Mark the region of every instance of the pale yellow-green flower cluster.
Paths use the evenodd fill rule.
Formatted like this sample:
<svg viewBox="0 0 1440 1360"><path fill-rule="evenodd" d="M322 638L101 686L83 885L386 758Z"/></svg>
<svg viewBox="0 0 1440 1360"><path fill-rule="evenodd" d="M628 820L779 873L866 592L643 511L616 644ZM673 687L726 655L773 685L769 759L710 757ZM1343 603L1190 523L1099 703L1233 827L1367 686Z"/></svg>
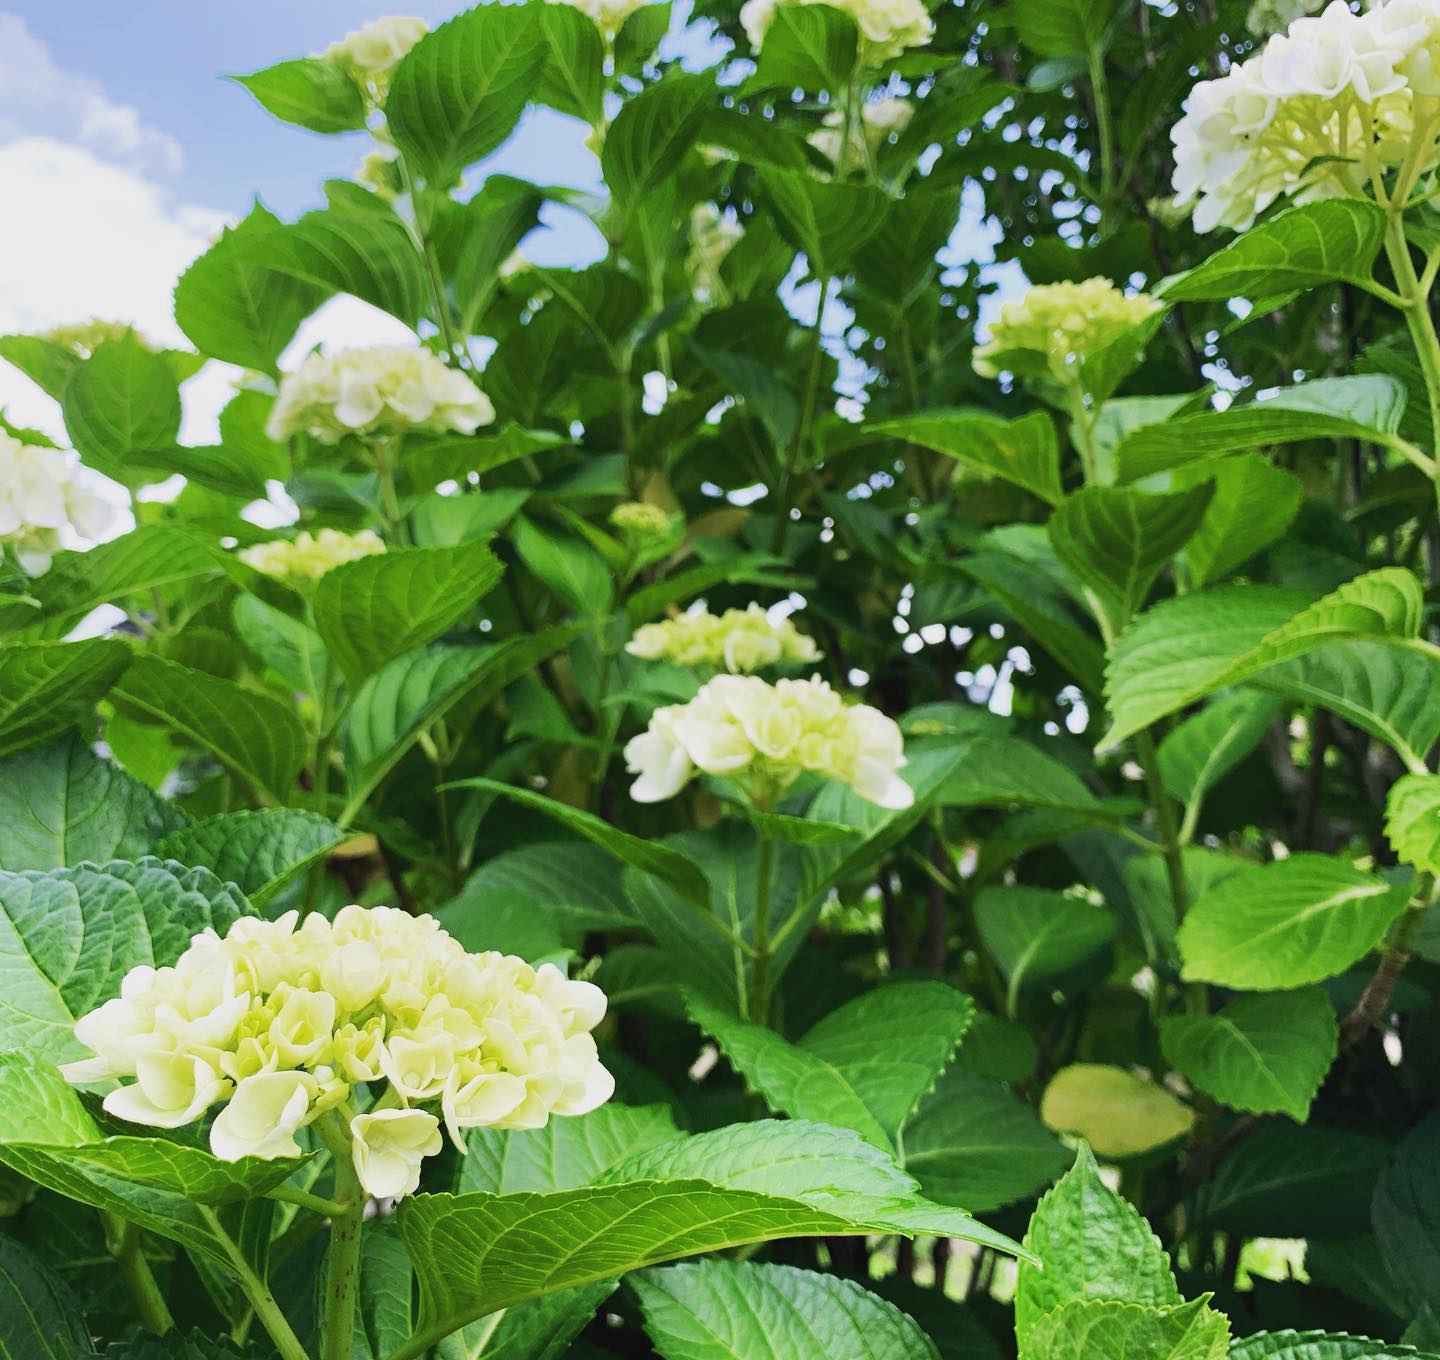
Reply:
<svg viewBox="0 0 1440 1360"><path fill-rule="evenodd" d="M672 516L661 507L647 502L634 501L621 503L612 510L609 516L609 522L633 548L641 548L664 542L671 536L673 523Z"/></svg>
<svg viewBox="0 0 1440 1360"><path fill-rule="evenodd" d="M107 1113L133 1123L169 1129L196 1122L220 1105L209 1134L210 1149L221 1160L299 1156L298 1130L330 1112L349 1136L355 1170L369 1195L392 1198L416 1190L422 1159L441 1150L441 1120L461 1151L466 1128L539 1129L553 1115L584 1114L610 1098L614 1081L600 1062L591 1032L605 1014L605 996L592 984L569 980L551 964L537 969L501 953L470 954L433 919L386 907L349 906L333 919L291 912L274 922L242 917L223 938L209 929L197 936L171 968L135 967L124 978L120 995L75 1022L75 1037L97 1056L64 1067L66 1078L80 1085L125 1078L103 1098ZM384 1081L386 1088L368 1111L355 1112L353 1089Z"/></svg>
<svg viewBox="0 0 1440 1360"><path fill-rule="evenodd" d="M342 65L377 105L383 104L394 70L405 56L429 31L424 19L407 16L390 16L377 19L349 33L320 53L322 59Z"/></svg>
<svg viewBox="0 0 1440 1360"><path fill-rule="evenodd" d="M832 6L850 15L858 27L861 39L858 60L861 66L879 65L899 55L907 48L929 44L935 26L922 0L829 0ZM827 0L746 0L740 11L740 21L753 48L758 52L781 4L823 3Z"/></svg>
<svg viewBox="0 0 1440 1360"><path fill-rule="evenodd" d="M782 680L773 686L755 676L723 675L710 680L689 703L659 708L652 716L647 731L631 739L624 751L629 771L637 776L630 795L639 802L657 802L676 795L697 772L728 777L740 784L755 801L767 806L803 773L815 773L847 785L862 798L887 808L902 809L913 804L914 792L898 773L905 764L901 731L891 719L868 705L849 705L822 679Z"/></svg>
<svg viewBox="0 0 1440 1360"><path fill-rule="evenodd" d="M67 532L92 540L106 535L116 514L108 502L87 484L84 471L69 455L58 449L21 442L0 429L0 547L8 546L24 571L33 577L47 571Z"/></svg>
<svg viewBox="0 0 1440 1360"><path fill-rule="evenodd" d="M798 630L789 617L773 621L759 604L753 602L744 609L730 609L717 616L700 607L674 618L640 626L626 646L628 654L647 660L667 660L680 665L717 668L746 673L781 662L814 662L822 655L812 638Z"/></svg>
<svg viewBox="0 0 1440 1360"><path fill-rule="evenodd" d="M1320 14L1307 15L1298 0L1277 1L1258 17L1290 15L1291 23L1248 59L1193 87L1171 135L1175 150L1174 186L1179 203L1192 208L1195 228L1203 232L1220 225L1243 231L1274 201L1285 196L1301 203L1329 196L1362 195L1388 169L1407 164L1412 177L1440 163L1436 137L1440 108L1440 0L1384 0L1356 13L1342 0L1332 0Z"/></svg>
<svg viewBox="0 0 1440 1360"><path fill-rule="evenodd" d="M385 551L385 542L369 529L350 534L325 527L316 534L303 530L292 540L275 540L243 548L238 555L245 563L258 571L299 587L308 587L336 566Z"/></svg>
<svg viewBox="0 0 1440 1360"><path fill-rule="evenodd" d="M1107 278L1095 277L1084 281L1032 286L1020 300L1004 304L986 342L975 349L973 365L982 376L995 377L1001 369L1008 367L1016 351L1038 357L1053 376L1063 379L1074 364L1096 353L1160 310L1162 304L1145 294L1125 295Z"/></svg>
<svg viewBox="0 0 1440 1360"><path fill-rule="evenodd" d="M490 401L463 372L449 367L427 348L402 346L345 349L332 354L315 353L282 379L266 430L277 441L302 432L324 443L338 443L347 435L387 434L415 430L469 434L495 418Z"/></svg>
<svg viewBox="0 0 1440 1360"><path fill-rule="evenodd" d="M607 42L612 42L631 14L647 5L651 0L549 0L550 3L566 4L584 14L593 21Z"/></svg>
<svg viewBox="0 0 1440 1360"><path fill-rule="evenodd" d="M147 348L154 348L128 324L99 318L92 318L87 321L58 326L40 334L40 338L51 341L82 357L87 357L103 342L131 337Z"/></svg>

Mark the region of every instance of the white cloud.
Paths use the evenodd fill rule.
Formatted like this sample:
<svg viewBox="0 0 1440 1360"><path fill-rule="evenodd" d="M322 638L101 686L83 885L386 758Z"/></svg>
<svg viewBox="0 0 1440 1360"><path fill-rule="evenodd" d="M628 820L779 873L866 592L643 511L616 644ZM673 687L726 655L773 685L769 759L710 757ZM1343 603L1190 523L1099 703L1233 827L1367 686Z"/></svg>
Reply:
<svg viewBox="0 0 1440 1360"><path fill-rule="evenodd" d="M171 172L178 170L182 160L180 144L173 136L144 122L137 108L111 100L100 83L92 77L57 66L45 44L31 33L19 15L0 11L0 136L42 131L124 158L129 162Z"/></svg>

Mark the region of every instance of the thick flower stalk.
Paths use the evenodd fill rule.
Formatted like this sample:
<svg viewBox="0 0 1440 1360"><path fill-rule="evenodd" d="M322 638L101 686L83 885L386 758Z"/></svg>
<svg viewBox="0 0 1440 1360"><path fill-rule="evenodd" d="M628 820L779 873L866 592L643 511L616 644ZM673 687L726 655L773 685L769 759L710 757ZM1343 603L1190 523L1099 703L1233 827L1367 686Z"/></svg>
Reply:
<svg viewBox="0 0 1440 1360"><path fill-rule="evenodd" d="M238 555L245 563L262 573L284 581L300 589L310 588L324 575L339 565L384 552L387 546L378 535L367 529L352 534L324 527L316 534L304 530L291 540L281 539L254 545L241 550Z"/></svg>
<svg viewBox="0 0 1440 1360"><path fill-rule="evenodd" d="M1077 283L1069 282L1031 287L1020 300L1004 304L986 342L975 349L972 361L977 372L986 377L996 377L1001 370L1029 363L1065 383L1073 374L1075 366L1160 310L1162 304L1145 294L1125 295L1107 278L1097 277Z"/></svg>
<svg viewBox="0 0 1440 1360"><path fill-rule="evenodd" d="M266 429L278 441L301 432L332 445L349 435L389 435L415 430L439 433L457 432L468 435L495 418L491 402L464 373L449 367L432 352L421 347L383 346L310 355L298 369L284 377Z"/></svg>
<svg viewBox="0 0 1440 1360"><path fill-rule="evenodd" d="M0 548L9 547L24 572L34 577L48 570L67 533L89 541L104 537L116 519L113 507L86 483L84 471L72 457L57 449L23 442L0 430Z"/></svg>
<svg viewBox="0 0 1440 1360"><path fill-rule="evenodd" d="M1440 0L1390 0L1356 15L1342 0L1333 0L1320 15L1299 18L1250 58L1215 80L1202 81L1193 88L1172 134L1175 150L1174 186L1179 203L1193 208L1194 225L1200 232L1223 226L1242 231L1275 200L1285 196L1297 202L1362 194L1394 168L1409 182L1438 163L1436 137L1440 116Z"/></svg>
<svg viewBox="0 0 1440 1360"><path fill-rule="evenodd" d="M463 1153L465 1129L482 1126L534 1130L553 1115L584 1114L610 1098L614 1081L599 1060L591 1032L605 1014L605 996L594 986L498 953L469 954L431 918L390 908L349 906L333 919L291 912L274 922L244 917L222 938L209 929L197 936L172 967L131 969L118 996L76 1021L76 1038L96 1055L63 1069L69 1081L86 1084L121 1079L102 1101L108 1114L130 1122L168 1129L197 1122L219 1107L208 1134L211 1151L225 1161L299 1155L298 1131L334 1111L322 1134L333 1148L337 1130L361 1186L373 1197L396 1197L417 1189L423 1159L441 1150L441 1123ZM384 1083L372 1103L357 1098Z"/></svg>
<svg viewBox="0 0 1440 1360"><path fill-rule="evenodd" d="M747 673L782 662L815 662L822 654L811 637L799 631L789 617L772 620L760 604L752 602L746 609L730 609L718 616L701 608L675 618L640 626L625 647L629 654L645 660L665 660L687 666L721 668L730 672Z"/></svg>
<svg viewBox="0 0 1440 1360"><path fill-rule="evenodd" d="M593 21L608 44L612 42L631 14L649 4L652 0L549 0L550 3L566 4L584 14Z"/></svg>
<svg viewBox="0 0 1440 1360"><path fill-rule="evenodd" d="M429 31L424 19L407 16L390 16L377 19L349 33L325 49L320 56L345 68L375 106L382 106L395 69L404 57Z"/></svg>
<svg viewBox="0 0 1440 1360"><path fill-rule="evenodd" d="M639 802L656 802L675 796L698 771L735 780L758 805L767 806L803 773L815 773L847 785L861 797L887 808L902 809L913 804L914 792L898 773L905 763L901 733L894 721L867 704L848 705L823 679L781 680L774 686L754 676L722 675L710 680L688 704L657 708L646 731L630 740L624 751L628 769L637 776L630 793Z"/></svg>
<svg viewBox="0 0 1440 1360"><path fill-rule="evenodd" d="M914 107L910 101L896 97L885 97L862 104L853 122L850 137L845 135L846 110L836 109L825 115L820 127L807 140L833 164L837 173L847 173L871 164L889 138L904 131L913 117Z"/></svg>
<svg viewBox="0 0 1440 1360"><path fill-rule="evenodd" d="M860 31L861 41L857 59L860 66L877 66L898 56L907 48L928 45L934 32L934 24L922 0L834 0L833 7L851 15ZM823 0L746 0L740 11L740 20L753 49L760 51L779 4L804 3L821 3Z"/></svg>

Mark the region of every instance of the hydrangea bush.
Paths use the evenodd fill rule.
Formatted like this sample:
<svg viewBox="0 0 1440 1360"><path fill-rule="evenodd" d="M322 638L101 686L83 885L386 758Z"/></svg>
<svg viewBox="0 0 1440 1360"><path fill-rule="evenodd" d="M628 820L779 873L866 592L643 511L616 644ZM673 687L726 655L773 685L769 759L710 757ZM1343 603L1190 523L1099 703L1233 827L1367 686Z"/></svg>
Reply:
<svg viewBox="0 0 1440 1360"><path fill-rule="evenodd" d="M257 204L193 262L174 289L181 350L104 319L0 339L0 356L55 400L65 445L0 418L0 1354L146 1360L814 1360L1393 1360L1440 1355L1440 924L1440 630L1440 354L1431 299L1440 265L1440 0L1266 0L750 1L481 3L437 27L395 15L236 79L267 115L334 142L336 174L293 222ZM532 109L556 115L595 158L595 194L492 169ZM300 351L300 325L342 293L409 328L405 344ZM186 383L205 365L234 384L209 442L181 439ZM570 215L594 250L560 266L547 227Z"/></svg>

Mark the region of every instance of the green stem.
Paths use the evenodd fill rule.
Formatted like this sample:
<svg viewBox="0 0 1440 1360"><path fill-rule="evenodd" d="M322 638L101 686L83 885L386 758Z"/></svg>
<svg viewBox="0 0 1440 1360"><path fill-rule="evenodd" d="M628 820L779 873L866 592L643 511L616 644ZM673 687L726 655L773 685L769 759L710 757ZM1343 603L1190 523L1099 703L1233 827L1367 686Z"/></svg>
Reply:
<svg viewBox="0 0 1440 1360"><path fill-rule="evenodd" d="M1085 485L1095 485L1099 479L1098 456L1093 437L1093 427L1094 416L1087 405L1084 391L1077 373L1067 374L1064 384L1067 393L1073 429L1073 440L1081 461Z"/></svg>
<svg viewBox="0 0 1440 1360"><path fill-rule="evenodd" d="M1109 223L1111 203L1114 193L1115 173L1113 131L1107 81L1105 76L1103 54L1097 46L1092 45L1088 52L1088 65L1097 125L1096 131L1099 142L1101 169L1100 203L1102 227Z"/></svg>
<svg viewBox="0 0 1440 1360"><path fill-rule="evenodd" d="M273 1342L282 1360L310 1360L308 1353L297 1337L266 1283L256 1272L233 1239L224 1228L216 1211L208 1205L197 1203L195 1208L218 1241L242 1291Z"/></svg>
<svg viewBox="0 0 1440 1360"><path fill-rule="evenodd" d="M406 158L401 154L398 159L403 187L411 202L414 223L411 232L412 240L426 267L426 272L437 322L445 348L458 367L465 368L468 355L457 341L444 291L443 278L421 209L421 201Z"/></svg>
<svg viewBox="0 0 1440 1360"><path fill-rule="evenodd" d="M1392 207L1387 214L1385 250L1404 303L1402 310L1426 386L1432 435L1431 457L1440 461L1440 338L1437 334L1427 294L1416 271L1404 230L1403 211ZM1431 470L1437 506L1440 510L1440 465Z"/></svg>
<svg viewBox="0 0 1440 1360"><path fill-rule="evenodd" d="M163 1334L175 1329L174 1320L143 1251L139 1227L135 1224L124 1221L103 1209L100 1214L107 1246L136 1305L142 1325L149 1332Z"/></svg>
<svg viewBox="0 0 1440 1360"><path fill-rule="evenodd" d="M286 1185L281 1185L268 1191L266 1197L279 1202L291 1204L305 1209L323 1218L333 1218L341 1216L350 1210L350 1205Z"/></svg>
<svg viewBox="0 0 1440 1360"><path fill-rule="evenodd" d="M332 1109L316 1125L317 1131L332 1155L334 1170L334 1194L337 1202L346 1206L344 1212L332 1217L321 1306L320 1360L351 1360L360 1277L363 1220L366 1198L354 1168L350 1135L343 1116Z"/></svg>
<svg viewBox="0 0 1440 1360"><path fill-rule="evenodd" d="M768 1025L771 983L770 974L771 946L769 913L773 858L773 840L763 831L757 830L757 845L754 920L754 959L749 1020L761 1026Z"/></svg>

